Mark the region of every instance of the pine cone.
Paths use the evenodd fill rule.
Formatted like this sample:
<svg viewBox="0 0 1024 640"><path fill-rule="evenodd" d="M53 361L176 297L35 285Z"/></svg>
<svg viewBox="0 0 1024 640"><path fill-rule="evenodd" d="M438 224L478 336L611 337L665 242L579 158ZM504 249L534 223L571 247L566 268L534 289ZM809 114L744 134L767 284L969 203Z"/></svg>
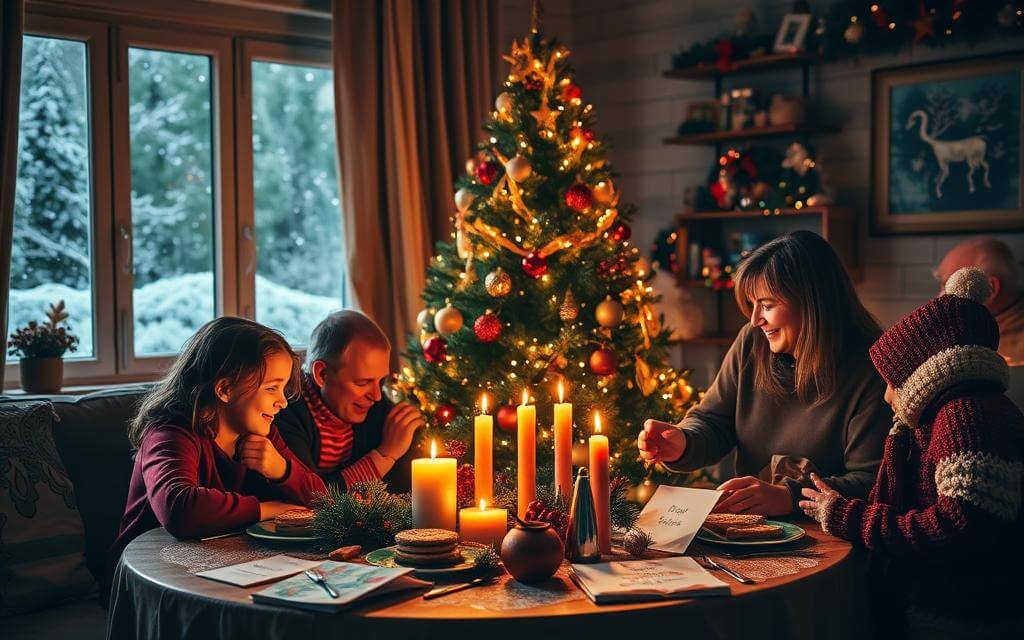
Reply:
<svg viewBox="0 0 1024 640"><path fill-rule="evenodd" d="M626 533L623 539L623 548L632 556L638 558L642 556L653 542L653 540L649 533L639 528L633 528Z"/></svg>
<svg viewBox="0 0 1024 640"><path fill-rule="evenodd" d="M579 311L579 306L571 290L568 290L566 293L559 310L560 319L566 322L574 321L578 317Z"/></svg>

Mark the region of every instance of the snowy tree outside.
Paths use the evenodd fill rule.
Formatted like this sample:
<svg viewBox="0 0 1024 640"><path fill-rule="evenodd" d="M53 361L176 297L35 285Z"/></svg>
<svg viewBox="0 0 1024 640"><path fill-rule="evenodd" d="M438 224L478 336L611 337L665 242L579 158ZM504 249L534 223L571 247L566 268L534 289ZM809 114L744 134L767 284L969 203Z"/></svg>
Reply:
<svg viewBox="0 0 1024 640"><path fill-rule="evenodd" d="M175 353L196 328L214 316L214 180L210 59L205 56L132 48L129 53L135 351L140 355ZM257 61L253 65L254 190L258 260L256 267L256 319L281 331L294 344L306 344L312 327L326 314L343 306L344 263L335 148L332 79L330 70ZM48 304L64 299L72 328L82 341L73 358L94 357L88 108L85 44L73 41L27 35L24 47L18 165L9 326L14 328L42 318Z"/></svg>

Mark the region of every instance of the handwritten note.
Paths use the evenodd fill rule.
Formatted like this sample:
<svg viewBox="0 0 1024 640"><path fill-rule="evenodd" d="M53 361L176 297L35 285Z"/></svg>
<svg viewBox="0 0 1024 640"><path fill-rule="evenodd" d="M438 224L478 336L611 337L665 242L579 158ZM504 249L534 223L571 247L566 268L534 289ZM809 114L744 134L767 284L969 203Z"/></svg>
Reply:
<svg viewBox="0 0 1024 640"><path fill-rule="evenodd" d="M205 578L243 587L269 582L290 576L319 565L323 561L317 560L304 560L284 555L276 555L270 557L201 572L195 575Z"/></svg>
<svg viewBox="0 0 1024 640"><path fill-rule="evenodd" d="M684 553L722 493L722 491L664 486L658 488L641 513L636 526L650 533L654 541L650 548L680 554Z"/></svg>

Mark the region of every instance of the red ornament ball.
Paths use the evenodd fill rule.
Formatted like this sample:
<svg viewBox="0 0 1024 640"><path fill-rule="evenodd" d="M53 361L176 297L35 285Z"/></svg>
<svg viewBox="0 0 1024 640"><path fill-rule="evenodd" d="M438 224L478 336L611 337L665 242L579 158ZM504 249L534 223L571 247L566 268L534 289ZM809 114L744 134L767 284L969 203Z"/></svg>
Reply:
<svg viewBox="0 0 1024 640"><path fill-rule="evenodd" d="M439 336L433 336L424 343L423 348L424 357L428 362L435 363L439 363L444 362L446 356L447 342L445 339Z"/></svg>
<svg viewBox="0 0 1024 640"><path fill-rule="evenodd" d="M611 238L618 242L623 242L627 240L631 237L631 230L630 226L622 222L618 222L611 230L610 234Z"/></svg>
<svg viewBox="0 0 1024 640"><path fill-rule="evenodd" d="M563 88L562 93L562 100L568 101L581 98L582 93L581 88L577 85L570 83Z"/></svg>
<svg viewBox="0 0 1024 640"><path fill-rule="evenodd" d="M497 421L499 428L506 432L516 433L518 424L517 407L513 405L503 405L497 409Z"/></svg>
<svg viewBox="0 0 1024 640"><path fill-rule="evenodd" d="M501 323L497 316L487 313L478 317L474 324L474 333L479 341L487 343L496 341L501 336Z"/></svg>
<svg viewBox="0 0 1024 640"><path fill-rule="evenodd" d="M458 412L452 405L446 404L439 404L434 412L434 418L438 424L446 426L450 424Z"/></svg>
<svg viewBox="0 0 1024 640"><path fill-rule="evenodd" d="M477 163L475 171L476 178L481 184L489 186L493 184L497 178L499 173L499 166L496 162L488 161Z"/></svg>
<svg viewBox="0 0 1024 640"><path fill-rule="evenodd" d="M585 184L577 183L568 188L565 194L565 201L568 206L573 209L580 212L586 211L592 206L593 200L593 196L591 190Z"/></svg>
<svg viewBox="0 0 1024 640"><path fill-rule="evenodd" d="M593 351L589 358L589 368L594 374L602 376L612 375L616 371L618 364L618 360L614 351L603 347Z"/></svg>
<svg viewBox="0 0 1024 640"><path fill-rule="evenodd" d="M531 252L522 259L522 266L525 273L532 278L538 279L548 272L548 264L546 259L535 252Z"/></svg>

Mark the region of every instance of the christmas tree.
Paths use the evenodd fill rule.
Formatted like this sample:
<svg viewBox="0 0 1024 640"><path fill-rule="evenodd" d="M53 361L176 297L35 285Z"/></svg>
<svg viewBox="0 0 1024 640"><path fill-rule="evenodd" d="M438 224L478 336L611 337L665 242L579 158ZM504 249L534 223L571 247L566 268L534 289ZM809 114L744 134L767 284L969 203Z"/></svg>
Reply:
<svg viewBox="0 0 1024 640"><path fill-rule="evenodd" d="M428 272L419 334L409 337L408 362L395 381L396 390L431 418L427 436L449 444L453 454L468 453L465 462L472 462L473 420L482 393L487 393L492 413L497 406L494 471L511 475L515 470L516 409L525 390L538 409L538 479L548 479L553 462L552 409L560 383L574 406L574 441L580 443L593 430L592 413L599 411L611 442L613 473L636 483L649 475L636 452L635 439L645 419L677 420L688 406L692 392L683 375L668 366L670 337L652 308L656 298L646 281L652 276L630 239L629 220L635 208L621 202L604 142L595 135L595 115L573 79L568 50L555 41L543 40L536 27L523 42L512 44L509 75L484 126L485 136L456 186L453 241L439 243Z"/></svg>

